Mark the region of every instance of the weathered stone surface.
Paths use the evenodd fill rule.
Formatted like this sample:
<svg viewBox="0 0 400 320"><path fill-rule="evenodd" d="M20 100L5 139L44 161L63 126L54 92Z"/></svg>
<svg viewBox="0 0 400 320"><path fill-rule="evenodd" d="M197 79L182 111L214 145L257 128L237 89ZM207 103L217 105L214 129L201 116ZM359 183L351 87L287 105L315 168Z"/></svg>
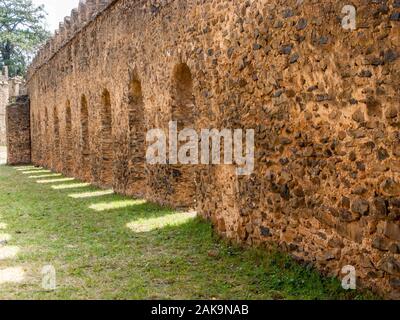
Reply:
<svg viewBox="0 0 400 320"><path fill-rule="evenodd" d="M394 254L399 254L400 252L400 242L399 244L395 243L391 243L389 246L389 251Z"/></svg>
<svg viewBox="0 0 400 320"><path fill-rule="evenodd" d="M15 103L11 104L6 107L6 116L7 138L7 164L12 165L31 164L31 142L30 113L29 98L26 96L20 96Z"/></svg>
<svg viewBox="0 0 400 320"><path fill-rule="evenodd" d="M377 154L378 160L382 161L385 160L390 157L390 156L386 149L382 148L380 148L379 150L378 148Z"/></svg>
<svg viewBox="0 0 400 320"><path fill-rule="evenodd" d="M390 281L390 285L391 285L393 289L398 290L400 289L400 278L391 278Z"/></svg>
<svg viewBox="0 0 400 320"><path fill-rule="evenodd" d="M377 237L375 238L374 238L372 243L372 247L382 251L389 251L390 245L391 245L390 240L387 239L383 237Z"/></svg>
<svg viewBox="0 0 400 320"><path fill-rule="evenodd" d="M360 109L358 110L354 113L353 112L352 118L354 121L362 123L363 122L365 122L365 117L363 112Z"/></svg>
<svg viewBox="0 0 400 320"><path fill-rule="evenodd" d="M373 201L372 214L376 216L381 218L386 217L388 213L388 209L387 207L388 205L384 198L376 197Z"/></svg>
<svg viewBox="0 0 400 320"><path fill-rule="evenodd" d="M103 5L77 21L66 18L57 38L58 50L42 49L34 60L27 77L31 102L32 162L102 186L111 186L118 192L177 207L195 207L201 215L212 222L217 232L234 241L251 245L275 242L300 259L314 262L323 271L336 272L343 261L358 267L365 285L376 286L384 294L391 294L397 289L388 283L396 269L391 261L382 262L383 269L377 265L394 252L400 236L398 208L393 200L400 197L399 124L399 93L400 47L398 23L393 0L383 2L355 0L359 30L351 31L340 28L341 9L348 2L328 0L323 2L289 0L284 3L278 0L234 1L223 0L187 1L144 1L116 0ZM154 127L166 130L171 119L179 121L179 128L255 128L255 171L250 177L237 177L234 165L209 166L151 165L145 162L146 132ZM391 241L387 252L385 243L379 237Z"/></svg>
<svg viewBox="0 0 400 320"><path fill-rule="evenodd" d="M390 196L400 196L400 183L395 180L391 178L387 179L381 184L382 191L387 195Z"/></svg>
<svg viewBox="0 0 400 320"><path fill-rule="evenodd" d="M385 222L384 233L385 236L391 239L396 241L400 241L400 226L398 223L392 222Z"/></svg>
<svg viewBox="0 0 400 320"><path fill-rule="evenodd" d="M16 97L24 92L24 88L23 81L22 77L16 77L10 78L8 74L8 68L4 66L0 73L0 146L6 146L6 107L8 103Z"/></svg>
<svg viewBox="0 0 400 320"><path fill-rule="evenodd" d="M341 210L340 213L340 217L341 221L346 222L350 222L355 221L360 219L361 215L360 213L356 212L353 210L352 212L347 210Z"/></svg>
<svg viewBox="0 0 400 320"><path fill-rule="evenodd" d="M379 269L380 269L386 272L391 275L400 275L400 261L397 260L393 257L386 257L379 262Z"/></svg>
<svg viewBox="0 0 400 320"><path fill-rule="evenodd" d="M263 237L267 237L271 236L271 232L269 228L263 227L260 228L261 234Z"/></svg>
<svg viewBox="0 0 400 320"><path fill-rule="evenodd" d="M352 203L351 210L355 213L362 215L367 215L369 211L369 202L363 199L357 199Z"/></svg>

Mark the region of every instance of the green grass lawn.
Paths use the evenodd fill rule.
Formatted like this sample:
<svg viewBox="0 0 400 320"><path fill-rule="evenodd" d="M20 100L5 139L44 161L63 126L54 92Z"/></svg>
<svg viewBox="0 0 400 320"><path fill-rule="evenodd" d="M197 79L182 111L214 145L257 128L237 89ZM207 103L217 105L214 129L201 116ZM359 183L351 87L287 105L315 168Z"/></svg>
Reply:
<svg viewBox="0 0 400 320"><path fill-rule="evenodd" d="M321 277L316 271L298 265L285 255L279 253L233 247L215 237L209 224L187 213L181 213L139 200L117 195L108 190L101 190L41 169L0 166L0 299L357 299L373 297L357 292L345 292L336 279ZM55 266L57 280L57 290L48 292L42 289L42 268L47 265Z"/></svg>

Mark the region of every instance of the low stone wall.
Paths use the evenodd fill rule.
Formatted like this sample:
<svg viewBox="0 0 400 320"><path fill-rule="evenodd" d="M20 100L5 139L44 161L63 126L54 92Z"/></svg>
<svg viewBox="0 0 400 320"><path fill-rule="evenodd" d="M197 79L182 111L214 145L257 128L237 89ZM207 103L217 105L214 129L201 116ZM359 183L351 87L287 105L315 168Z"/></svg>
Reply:
<svg viewBox="0 0 400 320"><path fill-rule="evenodd" d="M30 126L30 113L29 98L26 96L21 96L16 99L16 102L11 104L6 107L6 116L7 138L7 165L16 165L31 164L31 149Z"/></svg>
<svg viewBox="0 0 400 320"><path fill-rule="evenodd" d="M400 6L399 0L377 1L354 0L351 4L356 8L357 30L345 30L341 24L348 1L251 0L247 1L216 0L148 1L119 0L101 2L88 13L81 8L64 21L57 36L43 48L30 69L28 83L31 102L32 144L32 162L102 186L112 186L118 192L177 207L195 206L202 216L212 221L217 232L233 241L248 245L277 244L300 261L310 262L325 272L339 277L343 266L354 265L360 283L389 297L400 298ZM145 162L146 131L155 128L168 129L169 120L177 120L180 127L205 128L255 129L255 170L251 176L237 176L233 165L192 166L172 165L151 165Z"/></svg>

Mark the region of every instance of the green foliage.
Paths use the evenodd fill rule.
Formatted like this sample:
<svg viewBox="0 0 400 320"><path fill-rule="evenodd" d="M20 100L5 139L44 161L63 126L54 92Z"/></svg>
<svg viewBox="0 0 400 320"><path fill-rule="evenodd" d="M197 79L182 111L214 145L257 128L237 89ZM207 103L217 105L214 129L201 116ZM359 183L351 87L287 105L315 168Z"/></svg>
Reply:
<svg viewBox="0 0 400 320"><path fill-rule="evenodd" d="M27 66L38 48L49 38L50 34L44 27L44 22L46 17L46 13L43 6L35 6L31 0L0 0L0 67L9 66L9 76L24 75Z"/></svg>

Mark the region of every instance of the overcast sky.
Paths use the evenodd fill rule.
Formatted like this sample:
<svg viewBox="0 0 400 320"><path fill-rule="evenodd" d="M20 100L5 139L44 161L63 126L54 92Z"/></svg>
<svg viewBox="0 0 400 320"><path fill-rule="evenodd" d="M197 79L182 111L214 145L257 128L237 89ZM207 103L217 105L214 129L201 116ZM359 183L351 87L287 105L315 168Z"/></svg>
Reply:
<svg viewBox="0 0 400 320"><path fill-rule="evenodd" d="M32 0L34 4L39 5L44 4L46 12L48 13L47 20L48 29L53 32L57 29L60 21L63 21L64 17L70 15L72 9L78 7L79 0Z"/></svg>

